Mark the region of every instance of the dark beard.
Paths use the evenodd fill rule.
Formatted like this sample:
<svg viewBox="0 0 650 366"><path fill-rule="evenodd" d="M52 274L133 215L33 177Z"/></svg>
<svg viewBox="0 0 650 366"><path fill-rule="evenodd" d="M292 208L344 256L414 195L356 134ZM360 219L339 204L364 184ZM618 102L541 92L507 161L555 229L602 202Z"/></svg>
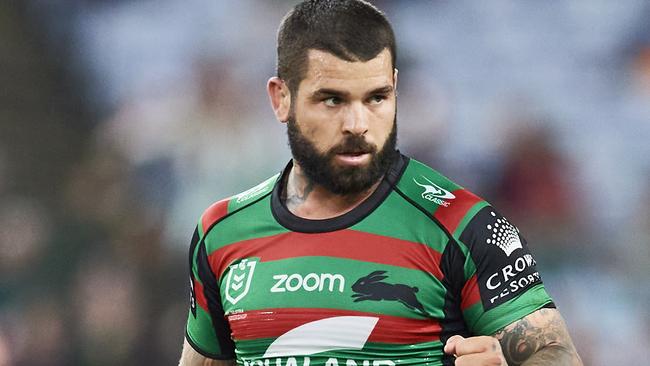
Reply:
<svg viewBox="0 0 650 366"><path fill-rule="evenodd" d="M382 177L398 156L396 151L397 129L396 119L394 119L393 127L381 151L377 152L377 146L366 142L364 136L352 135L347 136L342 143L332 148L324 154L319 153L313 143L304 136L297 125L293 115L287 123L289 145L293 156L307 176L314 183L320 185L333 193L341 195L347 195L360 193L368 189ZM364 167L348 167L338 166L334 163L336 155L345 152L360 152L372 154L370 163Z"/></svg>

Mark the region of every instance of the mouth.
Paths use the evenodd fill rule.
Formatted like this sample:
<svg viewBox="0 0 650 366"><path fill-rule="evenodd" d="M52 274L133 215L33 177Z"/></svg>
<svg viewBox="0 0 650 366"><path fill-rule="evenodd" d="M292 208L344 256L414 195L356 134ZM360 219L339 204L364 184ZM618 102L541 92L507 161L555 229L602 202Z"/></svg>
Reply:
<svg viewBox="0 0 650 366"><path fill-rule="evenodd" d="M337 160L345 165L356 166L366 164L370 159L370 153L363 151L351 151L338 153L336 155Z"/></svg>
<svg viewBox="0 0 650 366"><path fill-rule="evenodd" d="M363 155L369 153L368 151L363 151L360 150L356 151L344 151L337 154L339 155L354 156L358 156Z"/></svg>

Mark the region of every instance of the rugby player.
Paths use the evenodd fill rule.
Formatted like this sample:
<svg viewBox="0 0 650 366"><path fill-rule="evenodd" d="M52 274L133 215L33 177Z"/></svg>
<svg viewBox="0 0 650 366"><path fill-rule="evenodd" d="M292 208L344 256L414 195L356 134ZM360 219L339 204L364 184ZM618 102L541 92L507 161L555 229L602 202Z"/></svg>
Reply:
<svg viewBox="0 0 650 366"><path fill-rule="evenodd" d="M297 5L283 18L278 35L278 73L266 85L275 115L287 128L292 157L282 172L246 191L212 204L201 217L191 241L189 258L191 302L180 365L325 366L432 365L582 365L563 320L544 287L534 259L518 229L489 204L432 169L396 150L396 91L398 78L394 32L382 12L362 0L308 0Z"/></svg>

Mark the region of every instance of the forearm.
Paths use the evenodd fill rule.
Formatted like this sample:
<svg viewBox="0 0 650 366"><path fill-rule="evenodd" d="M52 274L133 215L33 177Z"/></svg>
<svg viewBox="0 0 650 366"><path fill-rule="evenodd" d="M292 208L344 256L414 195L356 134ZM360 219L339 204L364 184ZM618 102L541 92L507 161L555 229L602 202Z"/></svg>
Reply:
<svg viewBox="0 0 650 366"><path fill-rule="evenodd" d="M581 366L582 363L577 353L574 349L561 345L549 345L537 351L521 364L523 366L545 366L549 365L570 366Z"/></svg>
<svg viewBox="0 0 650 366"><path fill-rule="evenodd" d="M195 351L189 344L185 339L183 347L181 358L179 362L179 366L232 366L236 365L235 360L216 360L207 358Z"/></svg>
<svg viewBox="0 0 650 366"><path fill-rule="evenodd" d="M503 354L509 365L514 366L554 365L565 366L583 365L569 335L563 320L556 309L541 309L514 323L495 334L501 345Z"/></svg>

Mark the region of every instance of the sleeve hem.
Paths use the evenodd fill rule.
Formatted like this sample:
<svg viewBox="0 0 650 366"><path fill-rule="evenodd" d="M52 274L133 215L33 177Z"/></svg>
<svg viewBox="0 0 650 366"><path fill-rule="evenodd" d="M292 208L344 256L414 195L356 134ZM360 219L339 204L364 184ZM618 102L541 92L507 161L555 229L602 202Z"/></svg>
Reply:
<svg viewBox="0 0 650 366"><path fill-rule="evenodd" d="M490 329L484 333L492 335L511 324L520 320L538 310L545 308L556 308L554 303L550 298L548 300L542 303L537 306L529 308L519 316L514 319L510 320L507 324L498 326L494 329Z"/></svg>
<svg viewBox="0 0 650 366"><path fill-rule="evenodd" d="M218 360L233 360L235 359L235 355L229 354L221 355L208 352L205 351L200 348L191 338L189 334L186 329L185 336L185 338L191 347L197 352L203 356L213 359Z"/></svg>
<svg viewBox="0 0 650 366"><path fill-rule="evenodd" d="M553 300L546 291L542 283L538 283L532 287L528 288L525 292L510 300L502 305L483 313L470 327L472 334L483 335L492 335L507 326L542 308L555 307Z"/></svg>

